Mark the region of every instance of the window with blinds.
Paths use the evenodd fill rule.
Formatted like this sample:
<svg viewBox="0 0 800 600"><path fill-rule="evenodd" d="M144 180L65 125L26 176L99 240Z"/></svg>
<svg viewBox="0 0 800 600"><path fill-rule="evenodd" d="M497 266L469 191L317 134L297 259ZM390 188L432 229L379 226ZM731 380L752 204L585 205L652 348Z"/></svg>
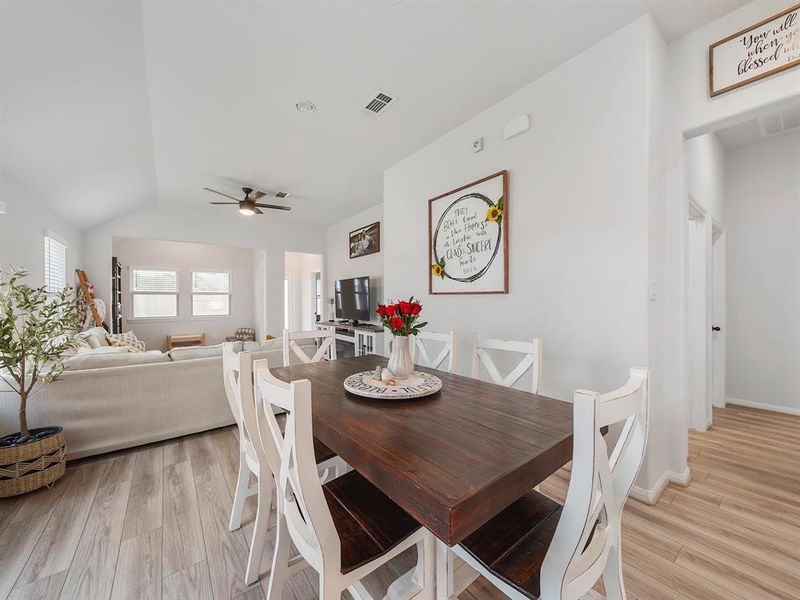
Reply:
<svg viewBox="0 0 800 600"><path fill-rule="evenodd" d="M67 245L49 234L45 234L44 241L44 284L47 292L52 293L59 293L67 286L66 269L66 257Z"/></svg>
<svg viewBox="0 0 800 600"><path fill-rule="evenodd" d="M130 289L132 300L131 319L173 318L178 316L178 275L176 271L132 268L131 273L131 282Z"/></svg>
<svg viewBox="0 0 800 600"><path fill-rule="evenodd" d="M230 316L230 299L231 295L230 272L192 272L192 316Z"/></svg>

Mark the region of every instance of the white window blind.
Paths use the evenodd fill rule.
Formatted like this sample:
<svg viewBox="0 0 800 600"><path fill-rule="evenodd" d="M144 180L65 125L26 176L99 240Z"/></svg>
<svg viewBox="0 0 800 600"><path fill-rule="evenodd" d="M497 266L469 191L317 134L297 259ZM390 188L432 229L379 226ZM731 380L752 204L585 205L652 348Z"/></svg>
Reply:
<svg viewBox="0 0 800 600"><path fill-rule="evenodd" d="M230 273L226 272L192 272L192 316L230 316L230 296L231 292Z"/></svg>
<svg viewBox="0 0 800 600"><path fill-rule="evenodd" d="M66 255L67 245L48 234L45 234L44 241L44 279L46 291L50 293L56 293L60 292L67 286L66 273Z"/></svg>
<svg viewBox="0 0 800 600"><path fill-rule="evenodd" d="M176 271L164 270L143 269L133 268L131 273L132 319L138 319L178 317L178 275Z"/></svg>

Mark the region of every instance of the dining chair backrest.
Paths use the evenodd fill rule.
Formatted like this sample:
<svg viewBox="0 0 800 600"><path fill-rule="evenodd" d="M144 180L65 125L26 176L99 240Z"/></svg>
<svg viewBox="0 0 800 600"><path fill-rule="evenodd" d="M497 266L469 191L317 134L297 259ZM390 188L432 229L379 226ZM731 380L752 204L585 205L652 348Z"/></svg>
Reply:
<svg viewBox="0 0 800 600"><path fill-rule="evenodd" d="M311 396L311 383L307 380L299 380L288 383L274 377L269 370L266 359L254 362L259 423L262 441L272 440L276 453L276 467L277 493L292 541L304 559L320 573L323 567L322 560L323 554L329 565L341 565L341 545L322 487L317 469L313 443ZM277 407L287 414L283 433L275 416L273 407Z"/></svg>
<svg viewBox="0 0 800 600"><path fill-rule="evenodd" d="M573 458L568 492L555 533L542 566L541 589L543 598L577 598L588 591L604 572L610 552L619 552L621 512L643 461L648 429L648 371L643 368L632 368L627 384L612 392L603 394L582 390L574 393L574 423ZM610 453L602 428L621 423L622 429Z"/></svg>
<svg viewBox="0 0 800 600"><path fill-rule="evenodd" d="M480 379L481 367L485 368L491 379L495 384L511 387L530 370L532 379L531 391L535 394L539 394L541 375L542 349L541 339L535 338L530 342L525 342L496 339L486 339L476 336L475 344L473 349L472 372L472 378ZM489 351L499 351L523 355L520 362L503 377Z"/></svg>
<svg viewBox="0 0 800 600"><path fill-rule="evenodd" d="M331 360L336 360L336 346L335 329L331 328L326 328L318 330L291 332L286 328L283 333L283 354L284 366L290 366L292 353L304 364L314 363L322 360L327 357ZM312 355L307 354L303 348L297 341L313 340L318 344L315 353Z"/></svg>
<svg viewBox="0 0 800 600"><path fill-rule="evenodd" d="M253 361L251 352L242 351L237 353L233 351L234 343L223 343L223 377L226 396L238 427L240 440L240 447L251 450L260 464L266 458L260 451L260 443L256 438L258 434L257 420L254 397L253 378Z"/></svg>
<svg viewBox="0 0 800 600"><path fill-rule="evenodd" d="M423 331L412 337L412 361L416 364L433 369L441 369L452 373L454 368L455 338L455 333L452 331L448 333L440 333ZM444 345L432 360L428 352L433 349L429 346L427 348L423 342L430 341L435 345L439 343Z"/></svg>

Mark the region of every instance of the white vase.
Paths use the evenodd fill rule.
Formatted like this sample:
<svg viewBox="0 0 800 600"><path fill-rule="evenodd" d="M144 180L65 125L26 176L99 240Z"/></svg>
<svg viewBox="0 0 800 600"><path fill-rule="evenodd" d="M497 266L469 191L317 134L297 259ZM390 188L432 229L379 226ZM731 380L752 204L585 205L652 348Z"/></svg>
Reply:
<svg viewBox="0 0 800 600"><path fill-rule="evenodd" d="M393 336L390 355L387 367L397 380L407 379L413 370L413 363L411 357L408 336L398 336Z"/></svg>

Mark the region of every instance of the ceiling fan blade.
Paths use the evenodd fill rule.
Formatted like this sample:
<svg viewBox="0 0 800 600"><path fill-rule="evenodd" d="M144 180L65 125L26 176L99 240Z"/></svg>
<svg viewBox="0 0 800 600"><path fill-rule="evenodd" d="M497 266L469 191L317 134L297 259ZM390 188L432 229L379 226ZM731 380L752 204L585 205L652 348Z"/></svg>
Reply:
<svg viewBox="0 0 800 600"><path fill-rule="evenodd" d="M255 215L256 214L265 214L258 208L254 208Z"/></svg>
<svg viewBox="0 0 800 600"><path fill-rule="evenodd" d="M268 204L260 203L256 203L255 206L258 207L264 208L281 210L290 211L291 209L290 207Z"/></svg>
<svg viewBox="0 0 800 600"><path fill-rule="evenodd" d="M204 190L223 196L231 199L237 201L237 204L240 200L237 198L210 188L203 188Z"/></svg>
<svg viewBox="0 0 800 600"><path fill-rule="evenodd" d="M209 204L216 205L237 205L240 203L238 202L209 202Z"/></svg>
<svg viewBox="0 0 800 600"><path fill-rule="evenodd" d="M249 199L256 201L257 200L265 196L266 195L264 192L260 191L254 191L249 195Z"/></svg>

